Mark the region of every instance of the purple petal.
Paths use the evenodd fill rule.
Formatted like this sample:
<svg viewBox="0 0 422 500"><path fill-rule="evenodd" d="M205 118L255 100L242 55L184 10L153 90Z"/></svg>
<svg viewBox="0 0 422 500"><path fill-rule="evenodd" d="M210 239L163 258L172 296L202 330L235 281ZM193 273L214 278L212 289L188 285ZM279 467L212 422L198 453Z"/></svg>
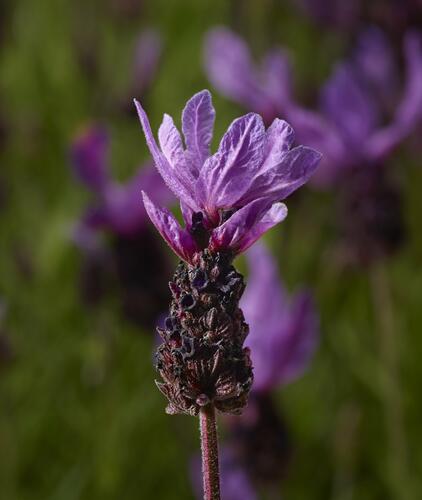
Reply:
<svg viewBox="0 0 422 500"><path fill-rule="evenodd" d="M246 202L262 195L272 202L284 199L297 189L307 182L317 168L321 158L321 154L313 149L303 146L299 146L289 151L281 154L278 156L278 163L272 164L272 161L277 161L277 157L269 158L268 163L264 164L263 169L257 174L252 187L241 201Z"/></svg>
<svg viewBox="0 0 422 500"><path fill-rule="evenodd" d="M370 158L375 160L381 158L386 155L410 134L417 124L422 118L422 50L421 37L415 33L409 33L405 40L406 70L406 82L403 96L392 123L388 126L373 134L369 140L367 146L367 153Z"/></svg>
<svg viewBox="0 0 422 500"><path fill-rule="evenodd" d="M211 93L207 90L203 90L192 97L187 103L182 114L182 129L185 137L187 161L192 164L197 177L203 164L210 154L210 144L212 139L215 117L215 111L213 107Z"/></svg>
<svg viewBox="0 0 422 500"><path fill-rule="evenodd" d="M346 148L336 128L322 116L316 113L294 106L289 111L289 119L294 125L297 137L300 143L305 143L314 148L322 153L322 157L321 162L316 171L311 182L320 186L326 186L333 183L340 171L348 165L354 159L353 152Z"/></svg>
<svg viewBox="0 0 422 500"><path fill-rule="evenodd" d="M159 61L162 53L163 45L161 34L156 30L151 28L144 31L137 39L133 64L133 89L136 89L137 95L142 95L150 85L156 74Z"/></svg>
<svg viewBox="0 0 422 500"><path fill-rule="evenodd" d="M221 208L234 207L238 201L250 185L255 173L262 163L265 137L265 128L260 116L254 113L250 113L233 121L221 141L218 152L207 160L202 168L197 186L197 197L211 217Z"/></svg>
<svg viewBox="0 0 422 500"><path fill-rule="evenodd" d="M158 147L152 133L148 117L138 101L134 100L135 104L144 133L148 147L150 151L156 166L164 181L171 191L181 200L192 208L193 210L198 211L197 205L192 195L192 187L191 178L186 170L175 170L171 164L167 160Z"/></svg>
<svg viewBox="0 0 422 500"><path fill-rule="evenodd" d="M182 140L180 133L175 126L172 118L168 114L164 114L163 120L158 132L159 144L160 144L161 150L171 167L173 172L177 172L180 176L183 172L187 182L193 183L196 179L192 174L188 172L187 167Z"/></svg>
<svg viewBox="0 0 422 500"><path fill-rule="evenodd" d="M289 59L287 54L283 49L278 49L270 52L265 58L263 62L262 73L262 79L266 94L273 104L272 114L274 118L274 113L284 113L287 106L289 106L292 100L292 72Z"/></svg>
<svg viewBox="0 0 422 500"><path fill-rule="evenodd" d="M220 27L210 31L206 37L204 54L205 64L205 68L209 79L215 88L227 97L235 101L240 103L250 109L260 112L271 106L259 83L256 69L254 67L248 47L242 39L226 28Z"/></svg>
<svg viewBox="0 0 422 500"><path fill-rule="evenodd" d="M265 198L253 201L236 212L222 225L213 230L210 241L210 247L214 250L230 249L236 253L244 251L256 241L264 233L287 216L287 207L281 203L277 203L268 209L268 202Z"/></svg>
<svg viewBox="0 0 422 500"><path fill-rule="evenodd" d="M109 139L107 134L104 129L94 125L86 130L76 138L71 147L70 153L72 166L76 174L82 182L94 191L100 191L106 186L109 181L107 160Z"/></svg>
<svg viewBox="0 0 422 500"><path fill-rule="evenodd" d="M163 238L178 256L187 262L191 262L193 256L198 250L196 243L188 232L180 227L180 225L174 217L167 209L156 207L144 191L142 194L145 208L151 220Z"/></svg>
<svg viewBox="0 0 422 500"><path fill-rule="evenodd" d="M397 89L397 81L398 69L395 64L393 52L392 48L387 38L378 27L373 26L362 33L359 38L357 44L357 48L354 55L354 61L360 74L367 82L371 84L377 93L377 97L387 100L391 100Z"/></svg>
<svg viewBox="0 0 422 500"><path fill-rule="evenodd" d="M282 155L290 149L295 140L295 134L293 129L286 121L276 118L267 130L266 135L264 151L264 157L265 159L264 168L270 168L277 164L280 160Z"/></svg>
<svg viewBox="0 0 422 500"><path fill-rule="evenodd" d="M286 206L282 203L274 203L271 207L251 229L245 233L243 237L239 242L238 251L242 252L246 250L257 241L260 237L277 224L283 221L287 217L288 211Z"/></svg>
<svg viewBox="0 0 422 500"><path fill-rule="evenodd" d="M267 391L275 388L281 383L287 383L301 374L307 366L314 352L317 343L318 333L318 321L314 305L310 294L306 292L299 294L291 304L287 297L282 283L278 276L278 272L276 263L272 256L264 246L258 244L246 253L250 271L248 279L248 285L241 301L241 307L250 326L250 331L245 344L250 347L254 370L254 382L253 391Z"/></svg>
<svg viewBox="0 0 422 500"><path fill-rule="evenodd" d="M367 139L368 135L374 131L379 119L378 110L375 106L373 97L367 93L358 81L355 74L347 64L338 65L333 75L325 85L323 89L321 99L322 99L321 106L324 111L341 133L344 141L348 146L356 151L360 151L362 147L362 143Z"/></svg>

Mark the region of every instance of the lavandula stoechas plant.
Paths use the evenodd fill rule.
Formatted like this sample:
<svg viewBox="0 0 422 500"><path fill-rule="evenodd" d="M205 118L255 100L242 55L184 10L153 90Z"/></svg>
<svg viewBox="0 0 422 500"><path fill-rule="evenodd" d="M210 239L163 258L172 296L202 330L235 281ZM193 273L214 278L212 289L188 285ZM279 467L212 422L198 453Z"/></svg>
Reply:
<svg viewBox="0 0 422 500"><path fill-rule="evenodd" d="M289 461L291 450L290 438L283 418L275 404L273 398L275 391L299 377L308 366L317 345L319 334L319 321L312 295L307 290L300 291L290 298L278 276L277 265L270 252L261 244L257 244L246 253L249 271L247 290L239 303L251 330L244 344L250 348L252 361L254 368L254 382L247 407L241 417L224 419L229 431L222 450L221 479L223 498L230 500L257 499L256 489L277 491ZM198 490L195 479L199 472L196 459L193 466L194 484Z"/></svg>
<svg viewBox="0 0 422 500"><path fill-rule="evenodd" d="M407 33L404 42L405 71L401 94L399 90L400 72L391 47L381 31L375 28L365 31L359 39L356 52L350 60L338 64L321 91L319 111L307 109L297 102L292 91L292 74L286 50L276 49L269 52L260 66L254 64L247 46L241 38L224 28L216 28L209 33L205 45L205 64L209 79L223 94L265 117L268 123L281 112L295 128L298 139L316 148L324 154L321 166L313 180L313 184L334 189L342 194L340 204L347 209L342 217L343 227L354 260L365 263L395 250L401 241L403 230L401 222L399 194L396 187L388 178L385 165L395 149L405 140L422 120L422 49L420 36L414 32ZM384 122L389 115L390 121Z"/></svg>
<svg viewBox="0 0 422 500"><path fill-rule="evenodd" d="M307 181L319 163L320 154L305 146L292 147L295 133L286 122L277 118L267 130L259 114L250 113L235 120L224 135L215 154L210 153L215 116L210 93L205 90L195 95L187 102L182 115L183 140L171 117L165 114L158 132L159 146L154 137L146 114L139 103L135 101L147 143L156 166L168 186L179 199L185 225L184 229L169 211L159 207L143 192L145 207L154 225L171 248L182 259L170 284L172 300L165 328L159 331L163 340L157 351L157 368L163 380L156 384L168 400L167 413L199 414L200 419L205 499L219 498L218 460L215 409L223 413L239 415L246 404L253 379L250 349L243 346L249 330L238 303L246 287L242 275L237 272L232 263L234 257L247 249L264 233L287 216L287 208L280 201Z"/></svg>
<svg viewBox="0 0 422 500"><path fill-rule="evenodd" d="M163 204L169 203L173 197L152 165L148 163L139 168L135 175L125 183L119 183L112 179L109 166L109 136L102 127L92 125L81 132L72 144L70 153L72 169L81 182L93 193L95 201L85 211L74 232L74 240L83 251L84 263L81 276L84 299L89 303L96 303L101 296L107 282L114 281L119 289L124 312L127 317L141 327L150 328L158 316L165 309L167 293L163 282L170 276L168 260L159 243L149 227L147 215L139 199L141 189L147 189Z"/></svg>

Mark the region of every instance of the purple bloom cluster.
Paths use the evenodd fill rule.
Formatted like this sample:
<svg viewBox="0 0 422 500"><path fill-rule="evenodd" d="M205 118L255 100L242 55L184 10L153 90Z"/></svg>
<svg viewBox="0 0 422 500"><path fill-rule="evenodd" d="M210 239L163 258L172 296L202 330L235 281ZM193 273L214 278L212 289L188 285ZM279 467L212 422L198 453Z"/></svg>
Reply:
<svg viewBox="0 0 422 500"><path fill-rule="evenodd" d="M210 93L206 89L193 96L187 103L182 114L182 126L184 142L170 115L165 115L158 132L159 146L155 141L147 116L140 104L135 102L147 142L156 166L167 185L179 199L186 228L182 228L173 215L167 210L156 206L144 190L143 194L145 207L153 223L174 252L188 263L192 262L195 254L206 248L212 251L228 251L234 255L246 250L264 233L287 216L287 208L280 201L306 182L313 173L320 160L320 154L310 148L303 146L292 147L294 140L294 131L286 122L277 118L266 131L262 118L257 113L250 113L235 120L224 135L215 154L210 153L215 116Z"/></svg>
<svg viewBox="0 0 422 500"><path fill-rule="evenodd" d="M323 160L315 178L322 184L331 184L347 169L380 162L411 133L422 117L422 51L421 38L416 32L408 32L404 40L405 76L401 94L398 90L397 76L400 72L388 41L378 29L372 28L362 34L353 58L336 66L332 75L323 87L320 96L320 111L312 111L299 105L294 98L291 86L292 77L287 55L284 50L276 50L269 53L260 67L254 65L248 48L243 40L225 28L216 28L209 33L205 47L205 62L208 75L214 86L228 97L261 114L269 121L282 113L295 128L299 140L308 144L322 152ZM386 124L384 116L390 116L390 121Z"/></svg>

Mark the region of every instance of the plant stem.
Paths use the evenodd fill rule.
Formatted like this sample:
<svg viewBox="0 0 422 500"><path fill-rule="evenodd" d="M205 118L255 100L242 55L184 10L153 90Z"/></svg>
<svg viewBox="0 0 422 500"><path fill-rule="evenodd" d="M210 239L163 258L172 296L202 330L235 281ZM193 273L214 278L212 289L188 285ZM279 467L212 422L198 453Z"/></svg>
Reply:
<svg viewBox="0 0 422 500"><path fill-rule="evenodd" d="M220 500L220 484L219 475L218 452L218 442L216 421L214 407L211 403L201 409L199 417L200 419L200 432L202 459L203 486L204 490L204 500Z"/></svg>
<svg viewBox="0 0 422 500"><path fill-rule="evenodd" d="M397 340L393 303L387 272L384 264L378 264L373 267L371 275L373 298L375 311L379 325L380 335L379 343L380 351L379 355L382 371L383 394L387 434L390 447L390 464L392 468L392 478L395 483L397 498L409 498L403 488L403 484L410 488L407 458L407 446L404 428L403 407L400 384L400 368L399 363L400 351Z"/></svg>

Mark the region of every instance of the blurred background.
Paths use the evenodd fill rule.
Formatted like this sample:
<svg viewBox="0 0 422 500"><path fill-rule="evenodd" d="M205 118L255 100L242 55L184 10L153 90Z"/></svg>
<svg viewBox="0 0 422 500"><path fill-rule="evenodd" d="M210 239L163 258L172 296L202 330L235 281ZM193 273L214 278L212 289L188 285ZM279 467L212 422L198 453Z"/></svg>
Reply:
<svg viewBox="0 0 422 500"><path fill-rule="evenodd" d="M214 148L232 120L247 111L259 111L268 123L277 115L291 122L301 143L313 146L324 154L323 173L287 201L290 216L264 239L289 293L305 285L312 292L319 321L318 345L299 375L274 384L270 396L270 417L263 420L254 450L237 443L255 431L246 421L246 432L231 432L237 424L221 421L222 443L234 443L223 478L236 475L223 498L374 500L422 498L422 439L422 362L422 320L421 141L422 93L421 2L414 1L267 0L253 1L137 0L68 1L1 0L0 15L0 498L6 500L67 500L86 499L193 498L198 495L195 458L199 450L197 421L191 417L165 415L165 400L154 386L154 326L164 317L170 295L166 285L178 261L156 235L138 204L140 187L148 185L169 208L176 203L156 179L131 99L140 98L156 131L164 111L173 115L177 124L186 99L203 88L211 89L217 113ZM254 265L240 258L237 265L246 275ZM278 51L273 64L265 57Z"/></svg>

